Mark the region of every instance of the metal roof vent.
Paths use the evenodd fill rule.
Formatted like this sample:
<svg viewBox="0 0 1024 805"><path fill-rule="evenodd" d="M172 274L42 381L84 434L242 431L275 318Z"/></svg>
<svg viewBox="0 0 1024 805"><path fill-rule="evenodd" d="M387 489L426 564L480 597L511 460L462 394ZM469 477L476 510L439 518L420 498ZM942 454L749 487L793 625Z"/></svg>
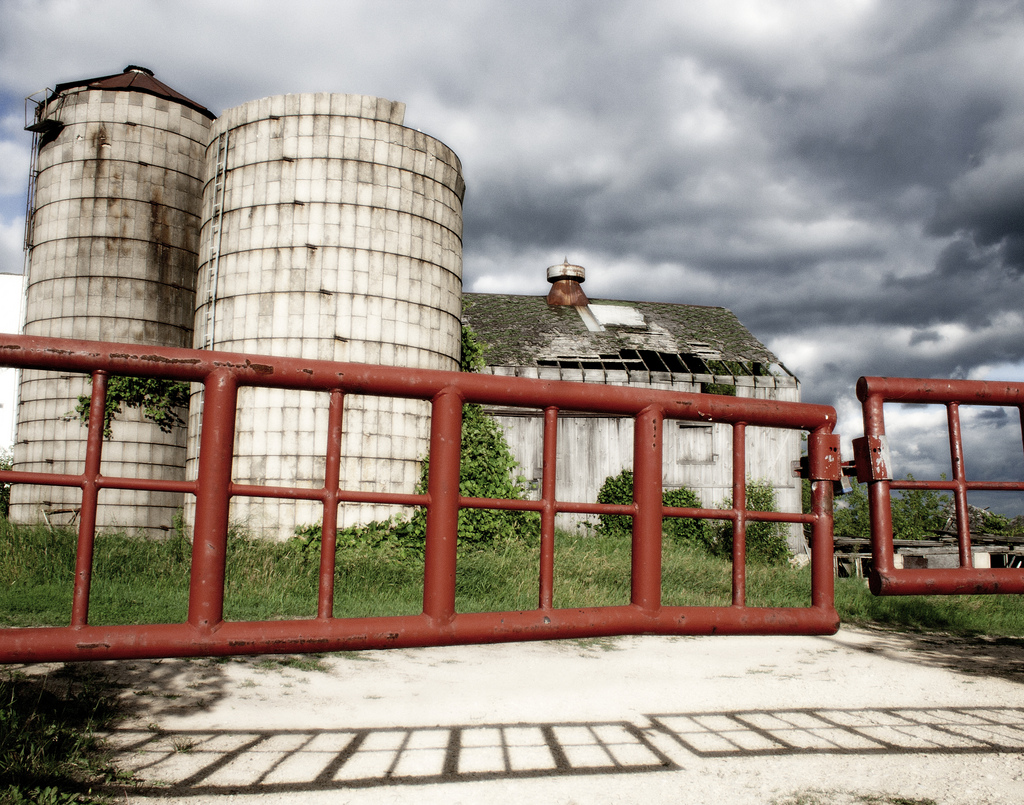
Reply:
<svg viewBox="0 0 1024 805"><path fill-rule="evenodd" d="M585 270L582 266L569 264L566 257L562 264L552 266L547 269L547 279L552 285L547 298L547 304L553 306L565 306L584 307L588 305L589 301L581 286L585 279Z"/></svg>

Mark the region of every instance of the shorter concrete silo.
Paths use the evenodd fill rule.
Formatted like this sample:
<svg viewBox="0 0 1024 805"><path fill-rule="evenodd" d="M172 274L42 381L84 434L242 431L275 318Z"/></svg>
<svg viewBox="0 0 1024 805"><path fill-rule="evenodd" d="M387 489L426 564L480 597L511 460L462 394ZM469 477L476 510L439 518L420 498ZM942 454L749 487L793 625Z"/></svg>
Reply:
<svg viewBox="0 0 1024 805"><path fill-rule="evenodd" d="M403 125L404 104L367 96L320 93L263 98L226 111L214 125L208 150L194 342L195 347L258 354L451 370L458 367L460 345L462 204L464 185L458 157L439 141ZM323 483L326 446L326 396L275 390L242 389L237 419L234 480L239 483L316 487ZM342 487L367 491L413 491L428 444L429 408L424 403L351 397L346 400ZM231 517L254 533L284 538L293 534L296 526L320 521L320 506L304 502L235 497ZM350 525L394 513L377 507L344 505L338 522ZM192 421L189 438L189 476L195 473L200 428Z"/></svg>
<svg viewBox="0 0 1024 805"><path fill-rule="evenodd" d="M29 219L29 255L24 334L181 347L191 345L203 167L212 113L163 84L144 68L130 67L120 74L59 84L38 107L32 129L37 133L33 201ZM89 385L83 377L24 371L19 390L18 423L14 457L16 470L67 473L82 472L86 429L70 414ZM104 444L103 475L172 479L183 477L185 435L183 429L168 434L130 410L114 425L113 438ZM98 525L165 534L182 502L180 495L103 490L99 497ZM16 522L71 521L77 512L80 490L19 484L12 491L11 517Z"/></svg>

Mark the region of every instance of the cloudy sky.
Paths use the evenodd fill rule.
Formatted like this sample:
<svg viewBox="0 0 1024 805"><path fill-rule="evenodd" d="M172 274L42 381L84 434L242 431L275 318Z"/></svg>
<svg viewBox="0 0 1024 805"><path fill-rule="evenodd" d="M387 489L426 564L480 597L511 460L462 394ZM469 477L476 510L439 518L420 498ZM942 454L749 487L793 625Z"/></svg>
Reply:
<svg viewBox="0 0 1024 805"><path fill-rule="evenodd" d="M24 198L30 139L24 132L24 96L59 82L118 72L128 63L147 65L166 83L217 113L258 96L327 90L377 95L407 102L406 123L436 136L460 154L466 180L464 262L467 291L545 294L544 268L566 257L585 266L590 296L727 306L802 379L805 400L836 405L844 437L861 431L853 384L863 374L1024 380L1024 316L1021 305L1024 225L1024 3L1004 0L898 0L643 2L333 2L134 0L0 0L0 272L20 272ZM1021 477L1021 440L1016 412L980 408L967 467L973 476ZM892 412L908 445L897 449L898 470L932 478L949 467L941 440L923 438L937 417L930 409Z"/></svg>

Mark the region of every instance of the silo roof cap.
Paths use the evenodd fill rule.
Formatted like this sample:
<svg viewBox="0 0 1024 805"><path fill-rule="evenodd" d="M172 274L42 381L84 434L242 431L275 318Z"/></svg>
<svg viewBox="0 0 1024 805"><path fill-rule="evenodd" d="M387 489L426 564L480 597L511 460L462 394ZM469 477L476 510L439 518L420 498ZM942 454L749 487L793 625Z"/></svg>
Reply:
<svg viewBox="0 0 1024 805"><path fill-rule="evenodd" d="M195 110L212 120L216 119L216 115L206 108L195 102L156 79L152 70L135 65L129 65L121 73L57 84L47 101L51 100L66 91L75 88L85 88L89 89L137 91L172 100Z"/></svg>

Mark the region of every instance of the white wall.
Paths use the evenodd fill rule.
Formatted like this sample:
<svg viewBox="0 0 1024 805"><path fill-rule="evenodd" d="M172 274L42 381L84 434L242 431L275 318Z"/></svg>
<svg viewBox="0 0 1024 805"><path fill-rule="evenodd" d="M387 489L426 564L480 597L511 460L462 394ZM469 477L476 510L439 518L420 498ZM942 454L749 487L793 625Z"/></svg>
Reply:
<svg viewBox="0 0 1024 805"><path fill-rule="evenodd" d="M23 286L24 276L20 274L0 274L0 332L16 334L21 330L23 311ZM0 449L8 449L13 445L17 375L17 371L12 368L0 368Z"/></svg>
<svg viewBox="0 0 1024 805"><path fill-rule="evenodd" d="M605 478L633 465L633 419L575 415L567 412L559 418L556 496L559 500L594 503ZM732 434L730 425L667 421L663 445L663 483L666 490L686 486L696 493L705 507L715 508L732 495ZM746 431L746 456L748 480L768 480L775 488L780 512L800 512L801 503L800 479L793 477L792 465L801 455L801 432L787 429L748 427ZM522 411L517 416L505 411L491 411L505 432L511 450L521 467L516 471L527 479L535 499L539 499L542 471L543 413ZM799 386L787 377L787 382L779 388L738 386L738 396L799 402ZM573 528L582 521L598 521L595 516L563 514L557 518L558 527ZM801 553L803 541L800 525L791 527L790 549ZM674 390L698 391L699 383L689 390L673 383ZM507 367L488 368L496 374L506 374Z"/></svg>

